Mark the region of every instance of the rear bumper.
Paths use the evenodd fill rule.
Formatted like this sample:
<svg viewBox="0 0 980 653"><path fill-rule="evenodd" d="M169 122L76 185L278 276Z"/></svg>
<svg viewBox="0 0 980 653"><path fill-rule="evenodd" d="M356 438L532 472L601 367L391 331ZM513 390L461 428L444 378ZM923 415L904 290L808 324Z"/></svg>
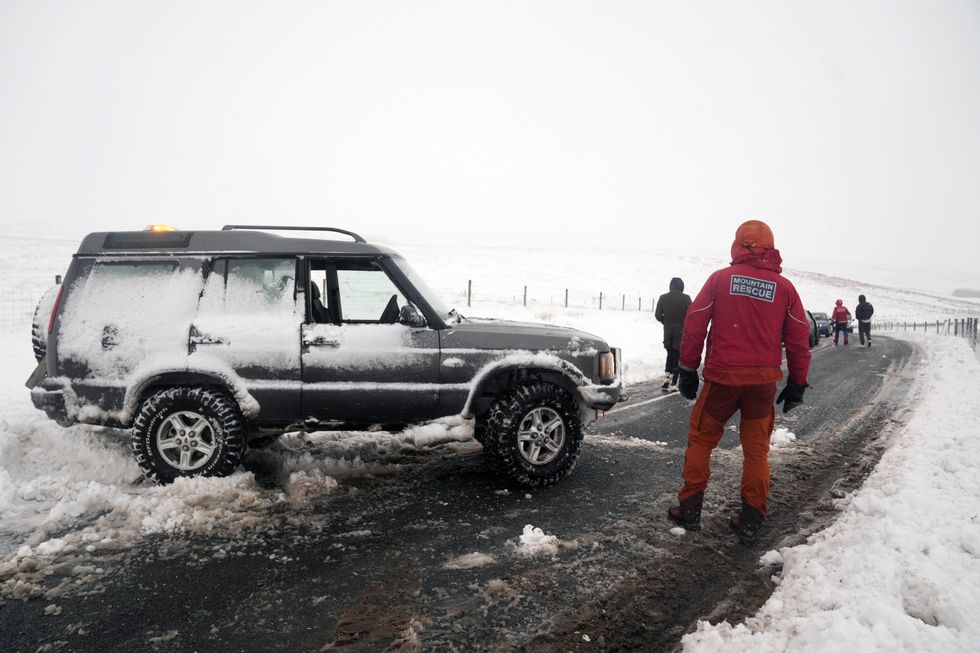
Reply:
<svg viewBox="0 0 980 653"><path fill-rule="evenodd" d="M47 390L40 386L31 389L31 400L35 407L41 410L51 419L63 425L71 422L68 417L67 405L64 391L59 389Z"/></svg>

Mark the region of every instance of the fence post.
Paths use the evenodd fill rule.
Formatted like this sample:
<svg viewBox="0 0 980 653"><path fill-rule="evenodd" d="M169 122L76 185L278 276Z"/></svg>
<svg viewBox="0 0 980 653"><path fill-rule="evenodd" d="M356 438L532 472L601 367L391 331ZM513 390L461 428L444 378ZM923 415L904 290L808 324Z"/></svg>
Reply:
<svg viewBox="0 0 980 653"><path fill-rule="evenodd" d="M525 284L524 288L523 297L523 304L526 308L527 304L527 287Z"/></svg>
<svg viewBox="0 0 980 653"><path fill-rule="evenodd" d="M565 292L565 297L564 304L566 308L568 307L569 303L569 291L566 287Z"/></svg>
<svg viewBox="0 0 980 653"><path fill-rule="evenodd" d="M638 300L638 312L641 312L642 310L642 297L639 297Z"/></svg>
<svg viewBox="0 0 980 653"><path fill-rule="evenodd" d="M622 305L621 310L625 311L625 299L626 297L624 293L622 296Z"/></svg>
<svg viewBox="0 0 980 653"><path fill-rule="evenodd" d="M604 292L600 291L599 300L599 310L602 310L603 304L603 293Z"/></svg>
<svg viewBox="0 0 980 653"><path fill-rule="evenodd" d="M471 308L472 294L472 280L468 280L467 295L467 306Z"/></svg>

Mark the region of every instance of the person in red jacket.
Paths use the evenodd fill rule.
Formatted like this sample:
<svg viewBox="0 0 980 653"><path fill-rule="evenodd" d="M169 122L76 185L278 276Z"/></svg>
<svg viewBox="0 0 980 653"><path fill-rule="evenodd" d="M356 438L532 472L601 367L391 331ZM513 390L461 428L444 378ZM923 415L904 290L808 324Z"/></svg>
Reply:
<svg viewBox="0 0 980 653"><path fill-rule="evenodd" d="M741 509L730 518L730 525L742 543L753 542L766 516L770 477L768 454L775 417L774 399L783 405L784 414L802 403L810 362L808 320L798 293L790 281L781 276L781 258L769 226L753 219L739 226L731 249L732 259L729 267L713 272L690 307L685 318L681 345L679 390L687 399L697 399L691 414L683 472L684 484L678 495L679 504L669 508L668 518L689 530L699 530L702 504L710 473L710 455L722 437L725 425L735 412L740 410L740 437L743 453ZM777 398L777 382L782 378L781 363L784 342L790 378ZM698 371L705 342L704 389L698 397Z"/></svg>
<svg viewBox="0 0 980 653"><path fill-rule="evenodd" d="M831 313L830 319L834 334L834 346L838 345L839 334L843 331L843 344L847 346L849 333L848 324L851 318L851 313L843 304L842 299L837 299L835 307Z"/></svg>

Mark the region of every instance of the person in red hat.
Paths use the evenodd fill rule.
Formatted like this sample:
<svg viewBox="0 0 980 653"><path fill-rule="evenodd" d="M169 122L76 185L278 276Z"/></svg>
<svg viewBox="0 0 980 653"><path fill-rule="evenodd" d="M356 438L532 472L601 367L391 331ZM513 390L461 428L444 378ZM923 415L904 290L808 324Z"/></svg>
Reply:
<svg viewBox="0 0 980 653"><path fill-rule="evenodd" d="M851 319L851 314L848 308L843 305L842 299L837 299L833 310L831 314L831 323L834 335L834 346L838 345L839 337L843 332L843 344L848 345L849 329L848 325Z"/></svg>
<svg viewBox="0 0 980 653"><path fill-rule="evenodd" d="M679 504L668 509L668 518L689 530L699 530L702 505L710 474L710 455L722 437L724 426L737 410L740 414L739 434L743 452L741 508L728 522L743 543L754 542L765 517L770 483L768 454L775 417L774 401L783 404L784 414L802 403L810 363L808 318L796 289L781 273L781 259L771 229L763 221L751 220L740 225L731 248L732 264L712 274L691 305L685 318L681 345L679 391L686 399L697 400L691 413L683 472L684 484L678 495ZM783 376L781 369L783 342L789 371L787 384L776 398L777 383ZM698 372L706 342L701 396Z"/></svg>

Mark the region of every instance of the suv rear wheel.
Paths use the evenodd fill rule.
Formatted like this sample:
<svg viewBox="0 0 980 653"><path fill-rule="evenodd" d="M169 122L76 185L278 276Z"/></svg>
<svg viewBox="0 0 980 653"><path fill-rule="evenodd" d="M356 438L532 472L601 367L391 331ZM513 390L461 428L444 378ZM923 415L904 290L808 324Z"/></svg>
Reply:
<svg viewBox="0 0 980 653"><path fill-rule="evenodd" d="M246 433L238 405L225 393L216 389L196 387L174 387L158 391L145 400L134 423L132 445L135 458L145 477L160 483L169 483L179 477L202 476L226 476L237 468L245 451Z"/></svg>
<svg viewBox="0 0 980 653"><path fill-rule="evenodd" d="M582 432L578 405L565 390L547 382L538 381L513 387L491 404L483 433L485 450L492 463L507 477L523 485L542 486L554 483L571 471L576 463L582 438Z"/></svg>

